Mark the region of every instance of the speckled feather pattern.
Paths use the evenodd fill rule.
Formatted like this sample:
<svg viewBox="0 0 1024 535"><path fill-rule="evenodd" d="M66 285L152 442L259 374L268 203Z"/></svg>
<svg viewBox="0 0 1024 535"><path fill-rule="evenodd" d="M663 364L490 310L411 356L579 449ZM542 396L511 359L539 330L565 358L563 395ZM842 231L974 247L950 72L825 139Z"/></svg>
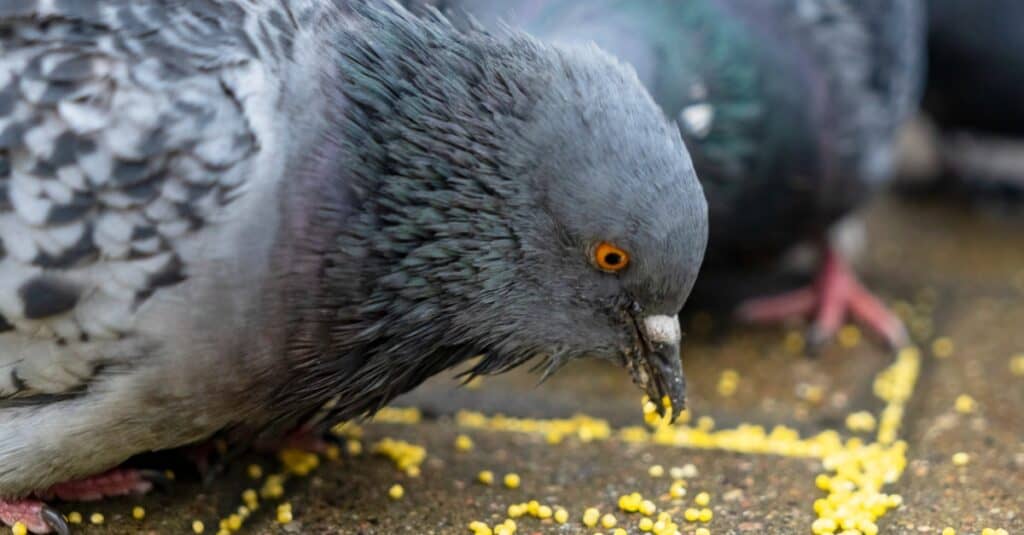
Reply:
<svg viewBox="0 0 1024 535"><path fill-rule="evenodd" d="M198 388L206 353L225 354L235 338L214 343L208 330L192 330L213 311L239 306L228 288L258 283L260 241L245 234L247 228L262 229L278 202L273 193L281 177L281 155L263 146L290 128L284 117L290 106L276 76L295 67L296 41L309 38L294 27L300 18L314 31L322 17L315 3L228 2L200 0L181 2L0 0L0 497L109 466L138 450L193 440L215 424L188 418L173 423L149 404L185 402L198 392L181 390L186 383ZM119 422L139 418L165 423L175 431L162 436L145 429L121 429ZM120 437L117 446L93 437L107 434ZM187 354L201 369L188 366Z"/></svg>
<svg viewBox="0 0 1024 535"><path fill-rule="evenodd" d="M243 189L245 174L237 167L258 149L256 136L219 72L252 60L256 50L241 36L228 34L218 21L243 15L242 10L201 12L133 2L68 3L72 11L62 11L63 2L40 2L35 9L22 7L0 19L3 35L0 57L0 232L3 246L0 267L0 322L9 332L0 336L0 348L18 347L6 339L22 340L21 350L0 351L0 398L62 392L84 384L94 363L83 361L52 362L71 352L50 352L50 357L26 349L28 339L64 346L132 335L134 313L156 290L182 281L189 274L175 244L185 236L202 232Z"/></svg>

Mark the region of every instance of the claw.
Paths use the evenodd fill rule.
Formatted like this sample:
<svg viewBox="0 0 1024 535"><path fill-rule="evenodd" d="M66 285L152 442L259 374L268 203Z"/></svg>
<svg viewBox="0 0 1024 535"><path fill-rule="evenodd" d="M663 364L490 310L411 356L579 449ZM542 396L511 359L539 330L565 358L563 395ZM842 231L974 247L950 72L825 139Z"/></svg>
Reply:
<svg viewBox="0 0 1024 535"><path fill-rule="evenodd" d="M40 517L52 531L58 535L71 535L71 530L64 516L57 510L47 505L43 505L41 508L39 513Z"/></svg>
<svg viewBox="0 0 1024 535"><path fill-rule="evenodd" d="M172 480L162 472L156 470L146 469L140 469L137 472L140 477L150 483L161 493L169 493L173 484Z"/></svg>

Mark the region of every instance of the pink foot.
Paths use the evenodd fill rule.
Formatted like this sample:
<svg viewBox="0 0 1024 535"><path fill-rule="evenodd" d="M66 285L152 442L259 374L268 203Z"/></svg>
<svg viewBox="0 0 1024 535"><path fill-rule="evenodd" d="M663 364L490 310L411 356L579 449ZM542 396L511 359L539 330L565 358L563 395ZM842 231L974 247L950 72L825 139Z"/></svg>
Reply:
<svg viewBox="0 0 1024 535"><path fill-rule="evenodd" d="M814 316L809 339L814 346L832 338L842 325L847 315L881 337L893 348L902 347L908 343L908 336L901 319L887 309L885 305L861 284L851 267L832 248L826 247L822 264L817 279L813 285L780 295L749 300L740 306L736 313L740 319L754 323L775 323L794 317Z"/></svg>
<svg viewBox="0 0 1024 535"><path fill-rule="evenodd" d="M60 513L39 501L31 500L25 500L5 501L0 498L0 523L10 526L20 523L26 527L30 533L42 534L49 533L56 533L60 535L70 535L70 530L65 519Z"/></svg>
<svg viewBox="0 0 1024 535"><path fill-rule="evenodd" d="M60 535L70 535L70 530L62 514L37 499L58 499L66 501L94 501L106 498L131 494L143 494L151 490L155 484L150 479L163 477L136 470L126 469L115 469L105 473L80 480L58 484L44 491L36 493L33 499L7 501L0 499L0 522L9 526L20 522L25 525L31 534L56 533Z"/></svg>

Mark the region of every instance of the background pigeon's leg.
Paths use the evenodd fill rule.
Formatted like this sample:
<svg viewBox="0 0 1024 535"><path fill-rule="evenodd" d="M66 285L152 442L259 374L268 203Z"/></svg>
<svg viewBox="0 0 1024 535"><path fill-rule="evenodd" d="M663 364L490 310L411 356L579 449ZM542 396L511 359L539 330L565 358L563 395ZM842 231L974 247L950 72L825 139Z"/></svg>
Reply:
<svg viewBox="0 0 1024 535"><path fill-rule="evenodd" d="M33 500L25 500L5 501L0 498L0 523L12 526L19 522L28 528L28 532L37 534L50 533L56 533L60 535L70 535L70 529L60 513L39 501Z"/></svg>
<svg viewBox="0 0 1024 535"><path fill-rule="evenodd" d="M907 343L907 334L902 321L861 284L852 268L834 249L826 244L823 249L823 256L818 277L813 285L775 296L748 300L738 308L737 314L742 320L755 323L775 323L797 317L814 316L809 339L812 345L821 344L835 335L848 315L871 331L877 334L893 347L901 347Z"/></svg>

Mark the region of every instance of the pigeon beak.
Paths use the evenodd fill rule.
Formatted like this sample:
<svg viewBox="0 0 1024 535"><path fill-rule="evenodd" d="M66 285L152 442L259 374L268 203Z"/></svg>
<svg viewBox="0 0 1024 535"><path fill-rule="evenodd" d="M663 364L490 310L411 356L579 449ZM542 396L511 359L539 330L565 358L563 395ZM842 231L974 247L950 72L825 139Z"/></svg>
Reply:
<svg viewBox="0 0 1024 535"><path fill-rule="evenodd" d="M663 409L667 409L663 401L666 396L671 404L673 421L685 407L686 386L680 353L681 328L677 316L654 315L645 317L637 326L641 340L640 354L629 366L635 382L644 390L650 398Z"/></svg>

